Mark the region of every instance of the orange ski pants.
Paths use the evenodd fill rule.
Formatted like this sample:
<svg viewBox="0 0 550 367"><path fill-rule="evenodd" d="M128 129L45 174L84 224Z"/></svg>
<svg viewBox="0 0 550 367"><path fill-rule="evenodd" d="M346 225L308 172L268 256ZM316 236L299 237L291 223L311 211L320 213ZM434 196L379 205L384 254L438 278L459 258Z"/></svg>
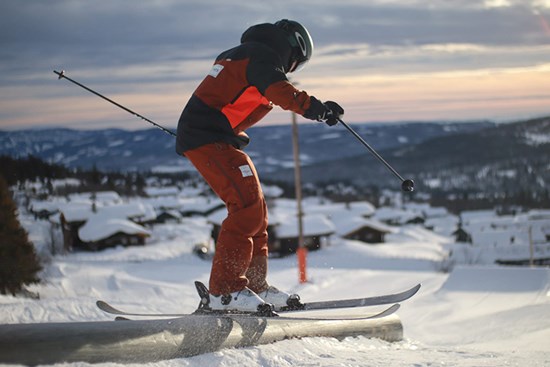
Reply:
<svg viewBox="0 0 550 367"><path fill-rule="evenodd" d="M216 245L209 282L210 293L214 295L226 294L238 291L247 286L253 291L259 293L268 287L266 280L268 247L267 242L267 226L268 222L267 207L255 166L247 154L226 143L213 143L188 151L184 153L213 190L227 206L227 218L223 221Z"/></svg>

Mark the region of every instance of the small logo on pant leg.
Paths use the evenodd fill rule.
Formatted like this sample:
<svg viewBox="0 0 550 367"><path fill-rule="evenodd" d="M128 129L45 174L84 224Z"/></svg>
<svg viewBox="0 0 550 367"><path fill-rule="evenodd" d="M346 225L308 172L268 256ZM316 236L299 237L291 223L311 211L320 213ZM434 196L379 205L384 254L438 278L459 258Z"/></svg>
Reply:
<svg viewBox="0 0 550 367"><path fill-rule="evenodd" d="M248 177L253 176L253 174L252 170L249 165L241 165L243 166L239 166L239 168L242 174L242 177Z"/></svg>

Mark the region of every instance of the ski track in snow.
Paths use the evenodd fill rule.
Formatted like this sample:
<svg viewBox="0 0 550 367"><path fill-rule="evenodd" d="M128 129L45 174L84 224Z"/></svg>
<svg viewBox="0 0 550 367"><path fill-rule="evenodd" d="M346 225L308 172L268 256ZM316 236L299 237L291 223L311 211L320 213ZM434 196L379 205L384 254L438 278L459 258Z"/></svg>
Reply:
<svg viewBox="0 0 550 367"><path fill-rule="evenodd" d="M277 286L299 293L304 301L367 296L399 291L421 281L422 287L416 297L404 302L398 313L403 323L405 340L394 343L362 337L352 337L341 340L330 338L307 338L238 349L228 349L202 355L159 362L155 366L454 366L550 366L550 269L508 268L489 266L459 266L450 274L436 271L445 252L440 238L413 228L410 236L395 236L394 242L372 246L353 241L335 240L332 246L308 254L308 284L298 284L296 258L272 259L270 263L270 281ZM108 320L113 319L96 308L95 300L103 299L121 308L138 312L192 312L199 302L193 284L193 280L208 281L210 263L191 254L197 238L204 239L207 226L184 224L185 230L176 230L172 227L159 227L153 235L157 240L145 247L119 248L97 253L78 253L54 257L44 272L45 282L30 289L40 294L41 300L37 300L0 296L0 323L57 322ZM62 366L87 366L87 363L70 363ZM114 362L92 366L115 366Z"/></svg>

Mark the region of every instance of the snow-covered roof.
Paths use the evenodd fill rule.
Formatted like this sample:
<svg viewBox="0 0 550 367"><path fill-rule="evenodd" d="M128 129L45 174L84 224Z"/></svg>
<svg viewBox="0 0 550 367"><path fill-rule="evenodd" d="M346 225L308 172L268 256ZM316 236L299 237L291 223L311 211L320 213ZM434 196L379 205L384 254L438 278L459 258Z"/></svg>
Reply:
<svg viewBox="0 0 550 367"><path fill-rule="evenodd" d="M369 219L362 217L357 216L353 217L333 216L332 215L331 220L335 226L336 232L339 236L345 236L352 233L364 228L370 228L383 233L390 233L394 230L392 228L377 220L373 219Z"/></svg>
<svg viewBox="0 0 550 367"><path fill-rule="evenodd" d="M395 242L400 242L400 243L413 241L421 243L436 243L443 244L448 243L452 240L448 237L437 234L427 229L420 225L406 225L404 226L396 227L394 232L387 235L386 240L388 243Z"/></svg>
<svg viewBox="0 0 550 367"><path fill-rule="evenodd" d="M73 178L65 178L63 179L56 179L51 181L53 187L56 188L64 187L69 186L78 186L82 183L79 179Z"/></svg>
<svg viewBox="0 0 550 367"><path fill-rule="evenodd" d="M402 205L405 210L417 213L422 213L427 210L431 208L429 204L427 203L408 202L410 203L406 203Z"/></svg>
<svg viewBox="0 0 550 367"><path fill-rule="evenodd" d="M67 222L78 222L85 221L93 215L92 204L88 202L89 203L76 202L70 201L72 202L61 204L59 209L62 214Z"/></svg>
<svg viewBox="0 0 550 367"><path fill-rule="evenodd" d="M164 213L172 217L173 218L179 219L183 218L183 217L179 211L175 210L166 210L161 212Z"/></svg>
<svg viewBox="0 0 550 367"><path fill-rule="evenodd" d="M493 218L493 221L488 220L464 225L464 230L472 236L473 245L478 246L497 245L520 244L528 245L531 240L534 244L548 242L547 237L550 233L550 220L529 220L527 216L521 216L513 217L509 216Z"/></svg>
<svg viewBox="0 0 550 367"><path fill-rule="evenodd" d="M200 185L197 187L188 187L190 186L183 187L181 191L179 196L183 197L184 198L191 198L199 196L204 193L207 189L208 188L203 187Z"/></svg>
<svg viewBox="0 0 550 367"><path fill-rule="evenodd" d="M224 205L223 201L217 197L209 196L210 197L199 196L189 198L180 198L180 203L181 201L182 206L179 210L186 212L203 212L201 213L207 212L219 206Z"/></svg>
<svg viewBox="0 0 550 367"><path fill-rule="evenodd" d="M454 215L445 215L447 216L429 218L424 222L424 226L431 229L435 232L439 234L450 236L457 228L459 222L459 218Z"/></svg>
<svg viewBox="0 0 550 367"><path fill-rule="evenodd" d="M479 231L471 233L472 237L472 244L475 246L489 246L512 245L529 245L529 235L527 231L522 231L502 229L498 229L494 230Z"/></svg>
<svg viewBox="0 0 550 367"><path fill-rule="evenodd" d="M69 200L74 201L93 200L98 203L107 204L119 203L123 201L116 191L102 191L98 192L77 193L69 195Z"/></svg>
<svg viewBox="0 0 550 367"><path fill-rule="evenodd" d="M89 219L79 230L78 235L83 242L95 242L109 237L117 233L123 233L131 235L135 235L140 234L148 237L151 233L141 226L128 220L111 218L96 214Z"/></svg>
<svg viewBox="0 0 550 367"><path fill-rule="evenodd" d="M464 211L460 213L460 216L463 222L465 223L469 221L476 221L485 218L492 218L496 217L496 212L493 210L475 210L473 211Z"/></svg>
<svg viewBox="0 0 550 367"><path fill-rule="evenodd" d="M73 222L86 221L95 214L101 215L105 217L119 219L133 219L143 221L153 220L156 219L156 213L153 207L150 205L137 201L122 204L102 206L97 205L94 214L93 205L89 202L71 202L67 203L61 203L59 209L63 214L67 222Z"/></svg>
<svg viewBox="0 0 550 367"><path fill-rule="evenodd" d="M145 194L149 197L175 196L177 196L180 192L179 188L175 186L170 186L166 187L146 187L144 190Z"/></svg>
<svg viewBox="0 0 550 367"><path fill-rule="evenodd" d="M151 205L145 204L140 201L131 202L117 205L111 205L98 208L97 213L104 216L111 218L128 219L133 219L145 221L148 220L152 220L156 218L156 214L154 210Z"/></svg>
<svg viewBox="0 0 550 367"><path fill-rule="evenodd" d="M303 215L303 235L308 237L315 236L329 235L334 233L335 231L334 225L326 216L317 214L318 215ZM296 217L289 217L285 220L277 225L275 230L278 238L293 238L298 237L298 221Z"/></svg>
<svg viewBox="0 0 550 367"><path fill-rule="evenodd" d="M433 218L444 217L448 215L449 213L447 209L443 207L428 207L422 212L426 218Z"/></svg>
<svg viewBox="0 0 550 367"><path fill-rule="evenodd" d="M141 198L141 201L152 206L157 210L169 210L167 209L179 210L183 209L184 203L185 203L184 199L174 196L158 196L160 197Z"/></svg>
<svg viewBox="0 0 550 367"><path fill-rule="evenodd" d="M295 213L287 211L275 210L275 208L269 212L269 223L276 228L277 237L282 238L298 237L298 221ZM312 215L304 215L303 217L304 235L308 236L321 235L327 235L335 232L334 224L325 215L317 214ZM227 216L227 212L226 207L222 209L218 210L208 216L208 221L219 226Z"/></svg>
<svg viewBox="0 0 550 367"><path fill-rule="evenodd" d="M537 210L530 210L527 214L529 220L550 220L550 210L545 210L539 209Z"/></svg>
<svg viewBox="0 0 550 367"><path fill-rule="evenodd" d="M370 217L375 211L375 206L366 201L362 201L346 203L335 203L327 199L312 197L311 198L307 198L302 201L302 206L304 213L311 214L323 214L331 217L340 216L361 216ZM295 199L290 199L280 198L275 200L273 209L279 211L285 211L291 213L297 213L297 203Z"/></svg>
<svg viewBox="0 0 550 367"><path fill-rule="evenodd" d="M60 202L50 200L46 201L33 200L30 205L30 209L34 212L46 211L51 212L55 212L59 210Z"/></svg>
<svg viewBox="0 0 550 367"><path fill-rule="evenodd" d="M359 216L368 217L372 216L375 212L375 207L371 203L364 201L359 202L339 203L325 203L324 205L320 205L308 207L311 210L308 212L323 214L327 215L332 218L339 216L349 217L352 216Z"/></svg>
<svg viewBox="0 0 550 367"><path fill-rule="evenodd" d="M390 222L404 223L417 217L419 214L403 209L391 207L379 207L376 211L372 217L378 220L387 222L392 221Z"/></svg>

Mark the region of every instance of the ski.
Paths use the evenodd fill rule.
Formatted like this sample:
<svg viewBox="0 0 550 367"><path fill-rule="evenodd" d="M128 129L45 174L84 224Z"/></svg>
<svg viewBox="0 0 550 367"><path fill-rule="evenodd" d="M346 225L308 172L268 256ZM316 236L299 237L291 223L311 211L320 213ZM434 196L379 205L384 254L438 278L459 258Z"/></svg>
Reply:
<svg viewBox="0 0 550 367"><path fill-rule="evenodd" d="M404 301L410 298L416 294L422 285L418 284L411 288L402 292L378 296L350 299L335 300L300 303L293 305L280 308L274 311L279 312L306 311L315 310L335 309L342 308L350 308L372 306L396 303Z"/></svg>
<svg viewBox="0 0 550 367"><path fill-rule="evenodd" d="M274 309L275 312L283 313L285 312L308 311L360 307L373 306L396 303L406 300L410 298L417 293L422 284L417 284L411 288L402 292L378 296L350 299L322 301L304 303L300 302L299 296L295 295L291 296L288 301L288 306ZM208 310L209 298L209 292L207 287L199 281L195 281L195 285L200 298L199 310L206 308Z"/></svg>
<svg viewBox="0 0 550 367"><path fill-rule="evenodd" d="M292 299L290 305L275 310L275 313L269 314L224 312L213 312L208 309L208 289L203 283L196 281L195 285L201 299L198 309L193 314L173 313L139 313L122 311L101 300L95 302L98 308L107 313L119 316L119 320L127 316L150 317L173 317L196 316L217 316L240 317L276 317L280 319L309 320L328 320L371 319L384 317L392 314L400 308L399 302L406 300L410 298L417 293L422 285L418 284L411 288L402 292L378 296L349 299L321 301L301 303L298 297ZM393 304L380 312L366 316L350 317L346 316L342 317L302 317L282 316L278 314L293 313L301 311L308 311L338 309L384 305L387 304Z"/></svg>
<svg viewBox="0 0 550 367"><path fill-rule="evenodd" d="M144 313L128 312L118 309L104 301L99 300L95 303L99 309L105 312L113 315L117 315L116 320L129 320L127 316L146 317L208 317L206 316L241 318L271 318L281 320L312 321L332 321L355 320L364 320L382 318L390 315L396 312L401 307L397 303L379 312L363 316L351 317L353 316L333 317L326 317L322 316L318 317L306 317L280 316L282 315L268 316L258 315L254 313L234 313L212 312L201 310L200 312L190 313Z"/></svg>

